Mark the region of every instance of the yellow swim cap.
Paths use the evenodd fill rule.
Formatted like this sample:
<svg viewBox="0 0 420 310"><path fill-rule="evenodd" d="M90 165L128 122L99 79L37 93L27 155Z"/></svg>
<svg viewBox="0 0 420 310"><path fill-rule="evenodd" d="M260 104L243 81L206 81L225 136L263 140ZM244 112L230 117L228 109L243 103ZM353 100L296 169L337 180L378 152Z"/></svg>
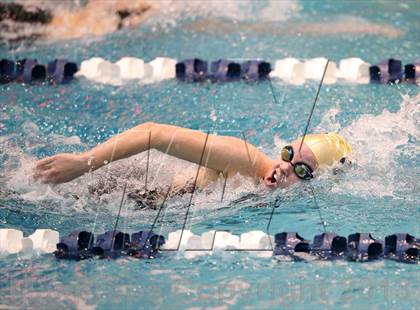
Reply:
<svg viewBox="0 0 420 310"><path fill-rule="evenodd" d="M345 139L339 135L335 133L327 133L325 134L309 134L305 136L304 142L311 150L314 154L316 158L319 168L322 168L326 166L329 166L339 161L347 156L352 150L351 146L347 143Z"/></svg>

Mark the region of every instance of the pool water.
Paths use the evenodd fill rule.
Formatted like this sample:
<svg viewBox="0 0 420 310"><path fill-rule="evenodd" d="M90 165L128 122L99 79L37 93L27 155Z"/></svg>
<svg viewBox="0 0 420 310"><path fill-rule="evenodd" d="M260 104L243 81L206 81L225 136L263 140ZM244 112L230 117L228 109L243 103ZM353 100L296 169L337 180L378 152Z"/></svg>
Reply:
<svg viewBox="0 0 420 310"><path fill-rule="evenodd" d="M66 184L52 187L35 183L29 176L35 159L61 152L80 152L136 124L148 121L168 123L215 133L243 137L274 158L284 144L302 134L318 84L315 80L298 86L272 81L278 102L274 102L268 82L254 83L235 82L224 84L190 84L171 80L145 85L133 82L118 86L103 85L81 78L67 85L28 85L13 83L0 86L0 168L0 228L16 228L29 235L36 228L52 228L64 235L75 229L84 229L98 234L113 228L124 184L128 181L128 191L144 187L146 155L142 154L116 163ZM60 306L74 309L204 308L385 309L415 309L419 301L420 275L418 266L382 260L366 263L336 262L282 262L242 252L224 252L187 260L182 253L165 252L161 258L152 260L121 259L117 260L59 261L48 255L27 257L11 256L0 258L0 307L54 309ZM265 3L272 9L266 10L261 3L237 1L230 5L212 1L177 5L173 11L150 19L146 24L133 29L127 29L102 37L68 41L42 42L15 50L0 47L2 58L34 57L43 62L62 56L79 62L96 55L115 62L123 56L139 57L148 61L160 55L180 59L195 57L210 60L221 58L261 58L272 61L290 56L302 59L323 56L335 61L354 56L371 63L394 56L406 63L420 58L419 2L367 1L363 2L273 1ZM362 85L339 82L323 86L310 127L313 132L337 131L348 139L353 148L353 166L342 174L324 173L311 182L327 229L344 236L356 232L370 232L378 239L400 231L420 236L419 185L420 94L417 85ZM238 176L228 181L222 202L222 180L209 189L195 193L186 227L197 234L210 230L227 230L237 235L252 230L266 230L269 222L269 233L297 231L308 240L324 230L308 184L298 184L287 189L271 192ZM179 174L194 176L196 168L152 151L150 166L150 186L161 187ZM119 229L131 232L149 228L158 210L140 210L134 201L128 199L123 206ZM186 194L169 200L157 227L163 235L182 227L190 196ZM92 188L107 188L103 195L92 194ZM339 33L339 29L350 29L354 32ZM245 199L249 193L258 194Z"/></svg>

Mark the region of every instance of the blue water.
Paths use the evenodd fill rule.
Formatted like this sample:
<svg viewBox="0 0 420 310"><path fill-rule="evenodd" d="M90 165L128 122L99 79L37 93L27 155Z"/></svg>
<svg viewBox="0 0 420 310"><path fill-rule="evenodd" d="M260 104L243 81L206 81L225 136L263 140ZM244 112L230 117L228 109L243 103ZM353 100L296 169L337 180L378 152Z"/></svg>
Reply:
<svg viewBox="0 0 420 310"><path fill-rule="evenodd" d="M275 158L284 142L290 141L302 133L317 86L315 81L298 87L274 81L278 104L274 103L268 83L186 84L172 80L146 85L131 82L118 87L98 84L81 78L67 85L27 85L14 83L0 86L0 165L0 227L17 228L30 235L35 228L53 228L64 234L76 228L100 233L113 227L123 186L130 170L129 189L140 188L144 185L144 155L115 164L67 184L51 188L33 182L28 176L35 159L60 152L80 152L136 124L150 120L241 137L243 133L249 141ZM418 266L385 261L367 263L335 262L281 262L244 253L220 253L188 261L181 253L164 253L163 257L153 260L98 260L78 262L57 261L49 255L29 258L14 256L0 258L0 306L52 309L59 307L112 309L165 308L172 309L217 307L239 309L246 308L337 309L415 309L419 301L420 277ZM419 2L398 3L389 1L307 2L283 2L284 11L273 10L271 23L262 22L260 4L239 2L239 8L233 13L217 2L207 11L186 11L161 18L156 15L145 25L96 38L41 43L15 50L0 49L2 58L36 57L40 62L63 56L79 61L98 55L114 62L124 56L140 57L148 61L157 56L168 56L176 58L200 57L211 60L221 57L259 57L272 61L288 56L303 58L323 56L336 61L348 57L359 57L371 63L393 56L407 62L420 58ZM378 239L395 232L406 232L420 237L419 170L418 140L420 136L419 89L414 85L359 85L340 83L323 86L311 125L311 131L338 131L353 145L355 166L339 176L327 172L312 182L328 230L344 235L359 231L370 232ZM268 194L247 180L238 187L229 181L224 201L220 202L222 184L217 184L211 192L199 192L194 197L187 228L198 234L213 229L228 230L236 234L252 230L266 230L273 206L277 206L270 227L270 233L295 230L308 239L323 231L317 209L306 185L302 184ZM378 25L382 32L372 34L288 33L293 25L306 25L308 21L333 28L347 21L348 26L366 24L371 29ZM158 210L136 210L134 202L128 200L123 209L120 228L130 232L150 227ZM158 226L164 235L181 227L189 197L185 195L171 200ZM152 153L151 176L158 186L185 170L186 164ZM109 192L99 197L89 193L88 189L102 183L113 184ZM234 202L248 193L264 193L262 197ZM226 24L231 31L213 34L219 24ZM197 25L204 20L207 26L204 30ZM163 160L163 169L155 173Z"/></svg>

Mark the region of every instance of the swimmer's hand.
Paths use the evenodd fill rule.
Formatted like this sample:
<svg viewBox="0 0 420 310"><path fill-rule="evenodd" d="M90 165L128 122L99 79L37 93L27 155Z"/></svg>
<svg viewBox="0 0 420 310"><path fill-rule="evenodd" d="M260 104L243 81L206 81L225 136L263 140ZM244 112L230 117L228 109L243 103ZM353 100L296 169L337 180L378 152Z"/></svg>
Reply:
<svg viewBox="0 0 420 310"><path fill-rule="evenodd" d="M35 166L33 176L35 180L39 180L43 183L51 183L56 184L61 183L68 182L80 176L89 171L90 167L88 163L88 159L83 154L77 154L61 153L38 161Z"/></svg>

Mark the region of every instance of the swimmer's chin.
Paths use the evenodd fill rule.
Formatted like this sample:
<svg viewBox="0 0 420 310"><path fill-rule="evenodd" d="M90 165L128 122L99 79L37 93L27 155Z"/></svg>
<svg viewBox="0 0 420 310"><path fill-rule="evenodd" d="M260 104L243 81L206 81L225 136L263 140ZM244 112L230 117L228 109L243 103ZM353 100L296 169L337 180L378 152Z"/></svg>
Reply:
<svg viewBox="0 0 420 310"><path fill-rule="evenodd" d="M286 188L291 185L292 184L290 184L286 182L273 183L269 181L265 180L263 182L266 187L272 190L278 189L282 189Z"/></svg>

